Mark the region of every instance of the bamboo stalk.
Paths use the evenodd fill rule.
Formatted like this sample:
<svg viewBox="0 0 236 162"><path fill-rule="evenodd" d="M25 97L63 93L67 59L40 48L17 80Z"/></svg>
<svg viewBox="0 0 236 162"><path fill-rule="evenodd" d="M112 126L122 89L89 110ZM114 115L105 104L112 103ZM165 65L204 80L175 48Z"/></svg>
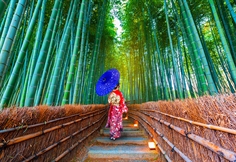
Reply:
<svg viewBox="0 0 236 162"><path fill-rule="evenodd" d="M19 137L9 140L6 142L1 142L0 145L0 149L4 147L18 143L23 141L28 140L32 138L34 138L38 136L43 135L45 133L51 132L58 129L62 128L62 127L70 125L76 123L85 119L89 118L91 116L86 116L88 117L83 117L82 119L78 119L71 122L67 122L67 123L52 127L38 132L23 136ZM99 112L98 114L100 114Z"/></svg>
<svg viewBox="0 0 236 162"><path fill-rule="evenodd" d="M168 114L155 110L145 110L147 109L141 111L143 111L156 112L169 117L183 121L188 122L188 123L200 126L214 130L222 131L227 133L234 134L236 135L236 130L228 128L217 126L215 125L205 124L198 122L192 121L184 118L178 117ZM138 109L137 111L139 111Z"/></svg>
<svg viewBox="0 0 236 162"><path fill-rule="evenodd" d="M83 131L94 125L100 121L105 115L105 113L101 118L93 123L93 124L86 127L78 131L73 133L73 134L66 137L62 139L56 143L55 143L44 149L35 154L36 155L31 156L23 161L23 162L27 162L32 160L37 157L49 151L60 144L68 140L69 139L70 139L78 134Z"/></svg>
<svg viewBox="0 0 236 162"><path fill-rule="evenodd" d="M14 127L16 128L11 128L3 130L0 130L0 134L3 133L11 132L17 130L24 129L25 127L28 131L28 129L40 126L47 125L51 123L57 122L58 121L63 120L74 117L79 116L81 117L84 116L94 113L97 113L98 111L99 114L105 111L105 108L104 110L100 111L102 110L97 110L87 113L81 114L77 114L66 117L59 118L52 120L51 120L47 122L39 123L33 125L27 126L29 125Z"/></svg>
<svg viewBox="0 0 236 162"><path fill-rule="evenodd" d="M187 137L198 143L203 146L221 156L227 159L227 160L234 161L236 160L236 153L232 151L224 149L225 148L220 147L209 141L201 137L191 133L190 134L183 129L173 125L161 119L159 119L146 113L142 113L157 121L163 124L164 124L170 128L171 128L182 135ZM148 121L143 120L146 122ZM152 127L151 124L150 126Z"/></svg>

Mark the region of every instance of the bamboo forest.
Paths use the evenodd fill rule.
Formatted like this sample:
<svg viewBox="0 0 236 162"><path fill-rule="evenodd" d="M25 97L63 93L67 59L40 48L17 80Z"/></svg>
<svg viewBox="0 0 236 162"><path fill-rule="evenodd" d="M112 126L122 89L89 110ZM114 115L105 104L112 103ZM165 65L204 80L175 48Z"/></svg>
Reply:
<svg viewBox="0 0 236 162"><path fill-rule="evenodd" d="M107 102L107 96L99 97L95 92L95 84L103 72L114 67L120 71L120 78L121 90L128 101L132 103L143 103L149 101L170 100L196 98L207 95L214 96L225 94L235 93L236 87L236 0L230 0L97 0L0 0L0 104L1 110L7 107L29 107L39 105L46 105L53 106L69 104L98 104ZM114 20L120 23L120 30Z"/></svg>
<svg viewBox="0 0 236 162"><path fill-rule="evenodd" d="M236 0L0 0L0 162L156 162L236 162L236 6Z"/></svg>

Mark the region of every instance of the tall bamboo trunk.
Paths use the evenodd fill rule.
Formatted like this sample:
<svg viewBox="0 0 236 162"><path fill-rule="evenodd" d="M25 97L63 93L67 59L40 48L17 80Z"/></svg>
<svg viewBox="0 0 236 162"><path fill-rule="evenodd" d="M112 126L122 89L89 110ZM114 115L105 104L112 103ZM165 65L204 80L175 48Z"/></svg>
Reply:
<svg viewBox="0 0 236 162"><path fill-rule="evenodd" d="M26 106L32 106L34 103L34 99L38 84L40 80L40 76L41 77L45 62L45 58L47 54L49 49L48 50L49 45L48 43L50 40L52 36L53 27L55 24L56 17L59 10L58 6L59 8L61 1L62 0L58 0L56 1L55 1L51 16L49 22L46 32L39 55L37 61L36 65L32 78L29 89L30 89L28 95L27 93L26 102Z"/></svg>
<svg viewBox="0 0 236 162"><path fill-rule="evenodd" d="M223 29L220 22L215 6L213 0L208 0L212 11L212 13L214 17L216 24L220 37L221 41L222 41L223 47L225 51L226 57L229 65L230 71L231 76L234 83L236 86L236 69L235 64L233 60L232 56L230 52L230 50L228 46L227 41L224 34Z"/></svg>
<svg viewBox="0 0 236 162"><path fill-rule="evenodd" d="M35 26L38 15L39 10L41 6L42 0L39 0L36 6L33 16L31 20L25 36L24 40L17 58L16 64L15 64L12 72L8 83L7 86L6 90L4 92L3 96L1 100L0 107L4 107L8 105L9 100L17 78L19 73L20 68L21 70L22 63L26 54L27 48L29 44L30 43L28 43L30 39L33 32L34 26Z"/></svg>

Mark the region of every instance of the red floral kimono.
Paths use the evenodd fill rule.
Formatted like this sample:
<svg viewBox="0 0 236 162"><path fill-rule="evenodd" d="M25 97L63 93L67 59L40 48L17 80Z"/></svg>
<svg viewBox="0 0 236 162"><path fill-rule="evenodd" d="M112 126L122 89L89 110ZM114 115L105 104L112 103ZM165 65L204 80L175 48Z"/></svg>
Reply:
<svg viewBox="0 0 236 162"><path fill-rule="evenodd" d="M120 137L121 135L121 131L123 130L122 121L122 115L123 113L128 111L128 109L125 103L125 100L122 94L119 90L113 90L110 94L108 98L108 101L110 105L110 108L108 114L108 118L106 126L108 128L110 128L110 134L111 138L115 139Z"/></svg>

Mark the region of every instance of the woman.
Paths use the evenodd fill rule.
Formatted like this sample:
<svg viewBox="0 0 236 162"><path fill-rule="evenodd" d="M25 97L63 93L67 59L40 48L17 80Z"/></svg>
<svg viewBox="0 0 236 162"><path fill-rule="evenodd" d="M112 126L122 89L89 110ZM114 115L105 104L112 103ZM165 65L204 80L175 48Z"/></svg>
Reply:
<svg viewBox="0 0 236 162"><path fill-rule="evenodd" d="M127 114L128 109L126 105L125 104L125 100L123 96L123 95L119 89L119 82L117 85L111 93L109 94L108 101L110 105L110 107L108 115L108 120L106 126L108 129L110 126L110 136L111 140L114 140L120 137L121 135L121 131L123 130L122 121L122 115L125 111Z"/></svg>

